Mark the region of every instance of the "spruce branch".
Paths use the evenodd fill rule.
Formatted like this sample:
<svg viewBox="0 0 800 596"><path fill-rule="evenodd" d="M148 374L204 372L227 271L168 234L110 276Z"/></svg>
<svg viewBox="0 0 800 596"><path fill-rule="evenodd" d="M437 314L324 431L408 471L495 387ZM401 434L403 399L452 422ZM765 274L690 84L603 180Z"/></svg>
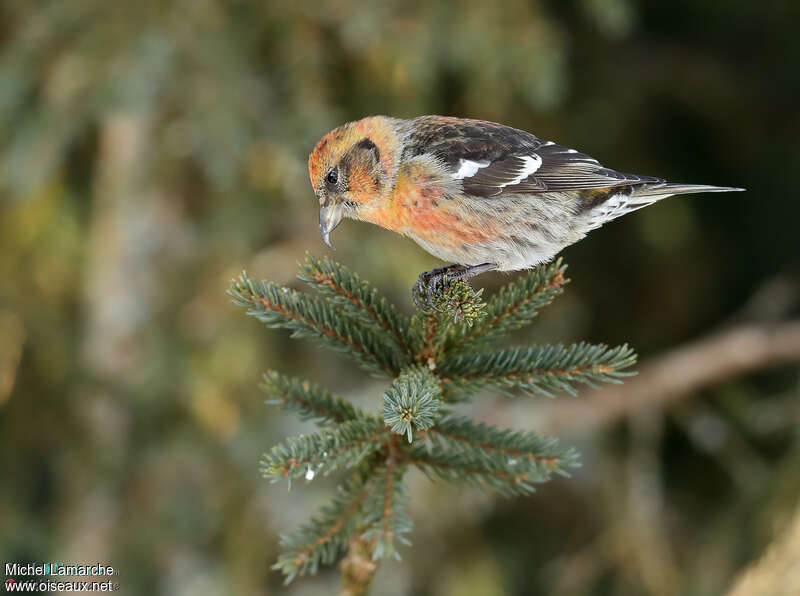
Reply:
<svg viewBox="0 0 800 596"><path fill-rule="evenodd" d="M474 459L464 452L433 449L429 445L425 447L413 447L409 455L408 464L416 466L432 480L440 480L450 482L467 482L480 488L496 491L505 496L529 494L535 490L533 484L537 482L544 482L550 475L539 471L532 474L529 467L483 459Z"/></svg>
<svg viewBox="0 0 800 596"><path fill-rule="evenodd" d="M433 306L435 311L450 319L454 325L462 324L468 328L484 317L486 304L482 299L483 289L476 290L461 280L450 281L445 277L439 290L433 297Z"/></svg>
<svg viewBox="0 0 800 596"><path fill-rule="evenodd" d="M286 576L285 583L289 583L298 575L302 575L307 572L316 573L320 564L334 564L347 547L349 539L357 527L360 509L370 492L370 477L364 479L359 475L355 475L339 487L332 502L322 507L319 513L292 533L281 537L282 553L272 568L281 571Z"/></svg>
<svg viewBox="0 0 800 596"><path fill-rule="evenodd" d="M290 438L272 448L262 459L261 470L264 476L276 481L282 478L292 479L303 476L309 481L320 474L325 475L341 467L353 467L363 460L366 456L378 450L391 436L378 418L365 418L346 422L333 427L325 428L318 433Z"/></svg>
<svg viewBox="0 0 800 596"><path fill-rule="evenodd" d="M623 370L635 364L636 357L632 349L625 345L611 348L603 344L593 345L582 342L566 347L559 345L547 346L519 347L493 352L459 356L444 363L439 372L446 398L458 395L458 391L474 392L489 385L504 389L519 388L527 392L540 394L551 397L556 390L576 395L574 384L580 383L595 387L601 382L620 383L620 378L634 374Z"/></svg>
<svg viewBox="0 0 800 596"><path fill-rule="evenodd" d="M413 525L410 517L407 512L408 495L402 482L406 469L405 465L398 463L396 446L393 447L384 467L378 470L376 475L378 479L377 488L370 493L364 504L364 523L368 528L360 537L374 543L373 560L391 557L399 560L400 556L395 545L395 539L406 546L411 544L406 535L410 533Z"/></svg>
<svg viewBox="0 0 800 596"><path fill-rule="evenodd" d="M438 380L429 370L416 366L405 370L397 378L389 389L384 393L383 410L383 418L385 423L395 433L407 436L409 444L413 439L413 429L425 430L431 427L435 423L441 403L439 398L441 394Z"/></svg>
<svg viewBox="0 0 800 596"><path fill-rule="evenodd" d="M232 280L228 294L233 298L236 305L248 308L247 313L271 327L292 329L292 337L305 337L314 339L336 351L346 354L368 371L392 376L398 373L405 362L405 356L387 341L385 335L365 326L357 321L338 315L337 310L330 302L268 282L257 283L243 271L238 280Z"/></svg>
<svg viewBox="0 0 800 596"><path fill-rule="evenodd" d="M503 465L502 458L506 458L505 465L519 465L530 468L531 475L554 473L565 474L567 469L579 466L577 451L572 448L561 448L556 438L537 435L531 432L509 430L474 422L464 417L449 415L440 420L436 425L425 434L440 452L454 451L462 453L477 460L484 460L494 465Z"/></svg>
<svg viewBox="0 0 800 596"><path fill-rule="evenodd" d="M464 400L485 388L514 389L549 395L556 391L575 392L575 385L619 382L636 358L630 347L582 344L489 349L488 342L529 323L541 308L563 290L565 267L559 262L537 270L504 287L485 305L481 294L460 281L444 282L431 310L418 310L410 320L400 314L377 290L344 267L328 259L318 260L308 255L299 276L321 294L317 297L265 282L256 283L244 273L228 291L235 303L269 326L290 329L293 337L306 337L350 357L367 370L392 377L392 384L384 391L380 416L358 408L319 385L273 371L266 372L261 386L270 402L317 424L317 433L288 438L262 457L262 474L274 481L329 474L342 469L354 470L333 499L307 524L282 539L283 552L274 567L285 574L287 581L345 556L340 565L343 595L366 595L380 559L399 556L398 545L407 544L412 524L406 509L408 498L404 481L405 472L414 465L433 480L467 483L506 495L526 495L555 474L567 475L579 463L575 449L561 447L554 438L481 424L442 410L443 403Z"/></svg>
<svg viewBox="0 0 800 596"><path fill-rule="evenodd" d="M445 278L439 292L433 296L433 307L419 310L411 320L411 335L415 361L433 370L453 342L485 317L486 304L482 299L483 289L476 290L461 280L449 281Z"/></svg>
<svg viewBox="0 0 800 596"><path fill-rule="evenodd" d="M305 261L301 265L301 273L298 278L308 283L323 295L329 297L332 302L342 307L341 314L351 317L379 330L389 332L397 346L403 353L407 352L410 340L408 336L409 322L408 318L398 313L395 308L377 289L344 266L326 257L318 260L307 252Z"/></svg>
<svg viewBox="0 0 800 596"><path fill-rule="evenodd" d="M339 423L365 416L366 415L346 400L315 384L299 379L286 376L276 371L269 371L264 374L262 383L260 387L269 397L266 403L280 406L286 410L296 412L302 420L314 420L321 424Z"/></svg>
<svg viewBox="0 0 800 596"><path fill-rule="evenodd" d="M460 336L455 338L450 348L450 354L460 353L476 349L489 342L531 323L541 308L551 303L556 296L563 292L563 288L569 281L565 276L566 267L560 258L551 264L540 267L504 287L487 302L484 318L471 327L463 328Z"/></svg>

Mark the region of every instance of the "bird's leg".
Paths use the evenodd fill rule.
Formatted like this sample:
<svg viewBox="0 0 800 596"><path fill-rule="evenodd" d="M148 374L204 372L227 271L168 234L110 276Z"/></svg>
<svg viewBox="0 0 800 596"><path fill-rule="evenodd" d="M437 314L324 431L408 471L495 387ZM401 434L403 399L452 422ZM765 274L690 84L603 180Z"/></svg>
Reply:
<svg viewBox="0 0 800 596"><path fill-rule="evenodd" d="M433 308L432 299L433 295L445 276L455 275L469 267L457 264L447 266L433 269L433 270L422 272L419 277L413 288L412 293L413 300L416 306L423 307L420 303L419 298L424 288L426 292L428 306Z"/></svg>
<svg viewBox="0 0 800 596"><path fill-rule="evenodd" d="M432 299L435 292L437 292L442 284L443 278L446 277L450 280L464 280L495 268L495 264L485 263L484 264L472 266L455 264L435 269L421 273L417 281L413 286L412 297L414 302L417 307L422 307L419 299L425 287L427 299L427 306L433 307Z"/></svg>

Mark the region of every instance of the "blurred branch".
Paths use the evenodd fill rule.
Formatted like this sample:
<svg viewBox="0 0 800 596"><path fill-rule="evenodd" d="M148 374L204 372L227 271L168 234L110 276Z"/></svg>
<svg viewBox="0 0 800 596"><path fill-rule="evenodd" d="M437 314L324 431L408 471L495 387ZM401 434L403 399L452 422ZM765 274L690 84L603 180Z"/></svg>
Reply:
<svg viewBox="0 0 800 596"><path fill-rule="evenodd" d="M800 311L800 263L792 262L776 275L768 278L761 283L742 306L727 322L731 325L747 322L770 322L777 323L787 320Z"/></svg>
<svg viewBox="0 0 800 596"><path fill-rule="evenodd" d="M136 336L152 317L157 284L154 268L157 259L164 260L165 254L159 252L164 236L173 233L166 221L157 200L142 196L140 162L150 139L150 123L140 115L121 112L108 115L101 124L99 132L99 148L94 182L95 196L88 241L85 287L87 320L85 326L84 349L87 364L92 372L105 377L130 374L135 368L142 349Z"/></svg>
<svg viewBox="0 0 800 596"><path fill-rule="evenodd" d="M746 324L713 334L643 363L638 376L628 380L625 385L608 386L580 401L561 401L541 405L535 414L541 419L541 427L551 432L555 429L600 426L645 408L662 407L690 393L740 375L791 362L800 362L800 319L780 324Z"/></svg>
<svg viewBox="0 0 800 596"><path fill-rule="evenodd" d="M726 596L749 596L755 594L762 596L788 596L800 593L800 532L800 508L798 508L791 523L784 533L771 545L764 556L739 575Z"/></svg>
<svg viewBox="0 0 800 596"><path fill-rule="evenodd" d="M4 338L0 345L0 407L6 402L10 395L13 388L22 356L22 352L26 337L26 331L20 318L13 312L9 310L0 310L0 337Z"/></svg>
<svg viewBox="0 0 800 596"><path fill-rule="evenodd" d="M665 513L664 480L660 452L664 431L664 418L661 413L649 411L633 416L630 425L633 445L624 461L624 492L626 498L620 512L621 517L616 537L624 542L617 547L631 549L627 554L620 553L619 561L629 561L626 567L635 570L648 594L655 596L671 596L677 592L681 576L667 533L668 524ZM609 486L608 494L613 495L613 490Z"/></svg>

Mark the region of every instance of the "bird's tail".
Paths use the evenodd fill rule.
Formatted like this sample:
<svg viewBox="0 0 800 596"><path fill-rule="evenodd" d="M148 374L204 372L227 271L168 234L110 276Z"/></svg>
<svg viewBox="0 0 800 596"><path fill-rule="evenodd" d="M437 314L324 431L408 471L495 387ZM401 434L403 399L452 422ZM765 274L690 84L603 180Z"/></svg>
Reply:
<svg viewBox="0 0 800 596"><path fill-rule="evenodd" d="M735 192L747 190L743 188L717 186L659 182L658 183L646 184L633 186L629 202L627 211L633 211L649 205L660 200L674 195L709 192Z"/></svg>
<svg viewBox="0 0 800 596"><path fill-rule="evenodd" d="M710 185L682 184L678 183L665 183L646 184L634 186L632 197L654 197L662 198L668 196L679 194L685 194L707 192L729 192L744 191L744 188L714 186Z"/></svg>
<svg viewBox="0 0 800 596"><path fill-rule="evenodd" d="M705 192L722 192L743 191L743 188L723 187L707 185L675 184L653 179L655 181L626 186L619 190L613 188L603 196L603 201L591 206L588 211L586 224L589 229L594 229L601 226L605 223L623 215L650 205L658 201L674 195Z"/></svg>

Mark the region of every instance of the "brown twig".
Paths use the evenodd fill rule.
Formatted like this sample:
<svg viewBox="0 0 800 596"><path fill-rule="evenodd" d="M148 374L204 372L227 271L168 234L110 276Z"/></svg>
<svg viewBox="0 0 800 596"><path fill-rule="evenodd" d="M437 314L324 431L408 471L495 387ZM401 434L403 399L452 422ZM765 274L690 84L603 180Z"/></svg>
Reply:
<svg viewBox="0 0 800 596"><path fill-rule="evenodd" d="M360 532L355 532L350 540L347 554L342 560L339 565L341 580L340 596L364 596L368 594L370 585L378 566L377 562L371 559L375 548L375 539L366 540L361 537Z"/></svg>
<svg viewBox="0 0 800 596"><path fill-rule="evenodd" d="M300 566L314 550L328 542L347 522L359 509L369 493L368 485L356 496L348 507L336 521L331 526L327 531L306 547L296 552L294 564Z"/></svg>
<svg viewBox="0 0 800 596"><path fill-rule="evenodd" d="M341 580L340 596L366 596L379 563L372 559L376 546L377 538L366 539L362 537L363 528L353 534L350 540L347 554L339 564ZM397 462L397 447L398 435L393 435L391 441L387 442L386 477L382 515L382 532L384 536L391 535L390 521L391 517L392 488Z"/></svg>
<svg viewBox="0 0 800 596"><path fill-rule="evenodd" d="M479 382L487 384L500 379L506 379L510 381L515 381L519 379L526 383L533 383L538 376L559 377L570 377L577 376L588 371L598 374L609 374L615 372L614 368L604 364L589 364L587 365L580 365L570 369L550 369L540 368L527 370L523 369L515 370L499 375L477 373L466 375L460 375L456 378L442 377L442 383L458 385L465 385L470 382Z"/></svg>
<svg viewBox="0 0 800 596"><path fill-rule="evenodd" d="M423 437L425 433L432 435L437 435L452 441L467 444L474 448L489 450L506 455L517 457L523 457L529 460L539 462L551 468L555 466L557 458L551 457L543 457L525 453L517 449L506 448L497 446L487 442L475 442L466 437L461 436L453 433L440 430L436 428L431 428L420 433Z"/></svg>
<svg viewBox="0 0 800 596"><path fill-rule="evenodd" d="M424 366L435 367L441 355L441 351L443 338L440 331L440 318L434 313L429 312L424 314L421 324L423 344L421 349L417 354L415 358L418 363Z"/></svg>
<svg viewBox="0 0 800 596"><path fill-rule="evenodd" d="M416 460L408 459L407 464L423 468L427 467L434 468L439 468L447 470L456 470L463 474L471 476L483 476L495 478L514 484L519 484L525 480L527 474L523 474L513 475L504 471L493 471L480 468L470 468L463 466L442 462L419 459Z"/></svg>

